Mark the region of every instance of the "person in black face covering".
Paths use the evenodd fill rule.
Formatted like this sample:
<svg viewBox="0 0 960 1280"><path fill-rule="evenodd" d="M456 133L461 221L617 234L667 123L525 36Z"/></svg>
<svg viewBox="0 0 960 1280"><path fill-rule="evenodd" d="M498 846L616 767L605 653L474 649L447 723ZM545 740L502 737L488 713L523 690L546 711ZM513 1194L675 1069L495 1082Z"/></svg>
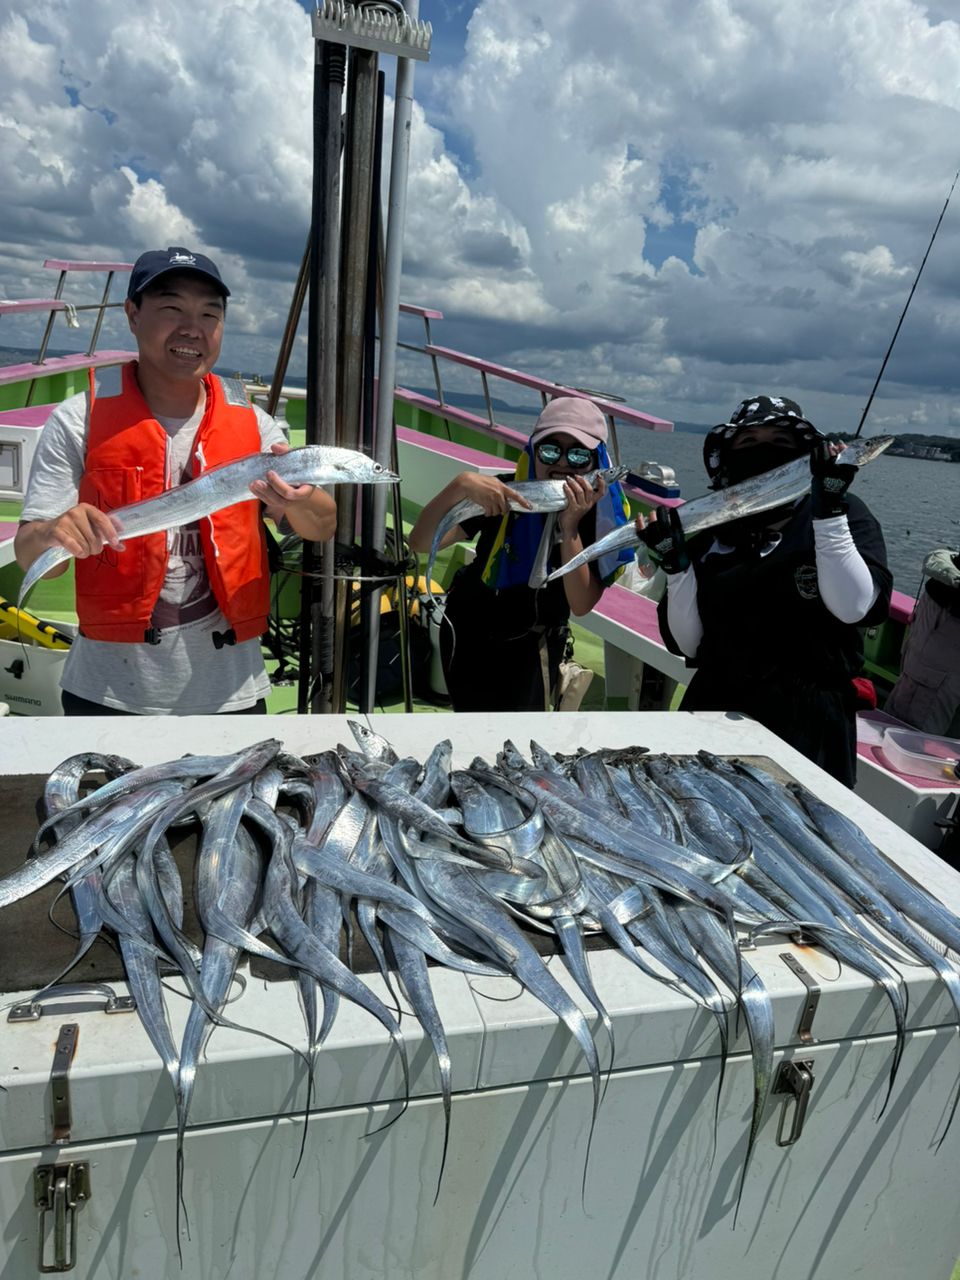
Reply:
<svg viewBox="0 0 960 1280"><path fill-rule="evenodd" d="M846 785L853 787L856 774L856 693L853 680L861 670L862 650L858 628L880 622L887 616L892 586L881 528L864 503L847 492L857 468L836 462L834 446L803 415L799 405L789 398L760 395L741 402L728 422L716 425L705 438L704 461L714 488L724 488L809 454L812 475L810 493L789 505L731 522L685 541L675 510L659 509L658 518L637 531L667 575L667 590L659 606L660 629L667 647L696 668L680 709L742 712L760 722Z"/></svg>

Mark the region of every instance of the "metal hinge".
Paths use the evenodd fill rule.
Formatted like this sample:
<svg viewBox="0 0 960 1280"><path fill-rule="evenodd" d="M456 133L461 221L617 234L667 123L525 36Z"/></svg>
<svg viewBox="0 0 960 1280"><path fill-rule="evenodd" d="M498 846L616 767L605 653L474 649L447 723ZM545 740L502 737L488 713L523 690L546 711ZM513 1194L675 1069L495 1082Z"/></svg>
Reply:
<svg viewBox="0 0 960 1280"><path fill-rule="evenodd" d="M773 1088L773 1094L788 1094L794 1101L792 1122L787 1137L783 1136L787 1112L790 1105L789 1097L785 1099L781 1109L777 1132L777 1145L783 1147L792 1145L799 1140L803 1128L809 1097L813 1082L813 1060L786 1060L781 1063Z"/></svg>
<svg viewBox="0 0 960 1280"><path fill-rule="evenodd" d="M89 1166L87 1162L73 1162L68 1164L39 1166L34 1172L34 1202L39 1211L38 1230L38 1268L41 1273L65 1272L74 1268L77 1260L76 1214L90 1198L91 1190ZM47 1239L47 1213L52 1213L52 1263L45 1262Z"/></svg>
<svg viewBox="0 0 960 1280"><path fill-rule="evenodd" d="M77 1047L79 1031L78 1024L66 1024L61 1027L56 1046L50 1080L52 1099L52 1139L55 1144L65 1144L70 1141L72 1118L69 1077L69 1072Z"/></svg>
<svg viewBox="0 0 960 1280"><path fill-rule="evenodd" d="M801 1042L808 1044L816 1043L812 1031L813 1021L819 1002L821 989L812 976L791 952L780 953L780 957L795 975L802 981L806 988L806 995L798 1024L797 1035Z"/></svg>

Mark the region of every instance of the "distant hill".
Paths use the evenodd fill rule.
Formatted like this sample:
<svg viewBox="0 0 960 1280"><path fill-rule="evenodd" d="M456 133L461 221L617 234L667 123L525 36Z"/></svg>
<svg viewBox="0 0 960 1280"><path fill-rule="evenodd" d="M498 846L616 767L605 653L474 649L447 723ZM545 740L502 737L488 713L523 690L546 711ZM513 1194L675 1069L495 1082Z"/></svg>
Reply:
<svg viewBox="0 0 960 1280"><path fill-rule="evenodd" d="M469 410L486 411L486 402L482 394L451 391L445 395L450 403ZM490 397L495 410L515 414L525 414L535 418L538 414L540 409L526 405L517 405L509 403L495 396ZM703 435L710 430L710 425L675 420L674 427L675 431ZM435 388L421 387L409 388L422 395L432 398L437 394Z"/></svg>
<svg viewBox="0 0 960 1280"><path fill-rule="evenodd" d="M674 423L674 431L700 435L704 435L712 428L707 425L676 420Z"/></svg>

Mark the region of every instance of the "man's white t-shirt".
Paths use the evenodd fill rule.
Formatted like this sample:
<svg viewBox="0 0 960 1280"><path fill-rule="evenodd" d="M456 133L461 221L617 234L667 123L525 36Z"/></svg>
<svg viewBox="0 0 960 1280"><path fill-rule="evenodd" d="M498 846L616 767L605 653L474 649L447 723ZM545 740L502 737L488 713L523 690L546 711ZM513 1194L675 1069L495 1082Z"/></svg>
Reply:
<svg viewBox="0 0 960 1280"><path fill-rule="evenodd" d="M225 634L230 627L216 603L203 560L198 523L167 531L169 558L166 577L153 614L153 626L161 631L159 645L104 642L77 636L67 656L61 680L63 690L114 709L151 714L212 714L249 708L270 691L259 639L215 648L214 632ZM77 504L86 450L87 392L68 398L51 414L40 435L27 486L21 520L50 520ZM177 485L193 477L193 443L204 412L203 405L189 419L157 419L167 434L166 477L168 485ZM255 406L263 453L273 444L286 442L281 426Z"/></svg>

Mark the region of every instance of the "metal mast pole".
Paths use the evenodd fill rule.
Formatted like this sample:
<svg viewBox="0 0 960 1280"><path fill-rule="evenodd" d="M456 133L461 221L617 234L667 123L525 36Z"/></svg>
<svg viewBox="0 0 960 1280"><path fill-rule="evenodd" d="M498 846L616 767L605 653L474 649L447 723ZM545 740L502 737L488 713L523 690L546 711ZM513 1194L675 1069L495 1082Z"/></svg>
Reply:
<svg viewBox="0 0 960 1280"><path fill-rule="evenodd" d="M352 48L349 59L342 213L338 390L337 411L337 445L358 451L361 446L361 423L370 225L373 202L373 156L376 116L378 54ZM332 704L337 711L344 712L347 699L350 618L352 613L352 591L345 581L336 584L335 624L338 648L333 673ZM356 538L358 497L356 486L342 486L337 493L338 516L337 541L352 546Z"/></svg>
<svg viewBox="0 0 960 1280"><path fill-rule="evenodd" d="M398 0L364 0L359 4L346 4L339 0L322 0L312 19L313 34L320 47L347 46L351 48L344 164L344 190L339 220L330 228L318 228L321 205L317 168L322 162L317 144L320 128L315 129L314 238L323 240L327 255L337 256L337 239L341 237L338 280L332 268L323 275L324 287L339 297L340 309L332 319L325 307L322 326L316 310L320 282L311 276L311 356L314 360L314 377L308 379L308 440L311 420L325 434L322 441L356 449L359 443L364 375L365 312L374 321L368 302L367 271L372 201L380 195L373 191L371 148L375 124L377 54L386 52L403 60L428 58L432 34L431 25L411 18ZM312 671L321 682L322 705L313 709L343 710L347 699L346 660L350 612L348 591L334 582L333 573L324 568L322 608L323 644L312 634L321 628L302 624L300 710L305 710L305 690L313 689ZM352 485L339 491L337 540L352 546L356 535L357 496ZM374 547L384 548L384 507L369 537ZM372 331L367 350L367 398L372 399ZM305 548L304 595L312 596L307 553ZM325 392L316 424L317 384L322 379ZM368 658L375 672L378 628ZM319 254L315 239L311 242L311 259L316 263ZM330 400L326 393L331 375L336 386ZM384 446L373 443L374 456L380 457ZM393 457L390 431L385 456ZM321 549L325 558L333 555L328 544ZM309 394L311 380L315 384L314 401ZM399 505L395 497L395 518L399 519ZM372 426L372 405L366 410ZM335 422L334 439L327 435Z"/></svg>
<svg viewBox="0 0 960 1280"><path fill-rule="evenodd" d="M341 45L319 40L316 44L314 87L313 177L312 213L309 252L307 393L306 398L306 443L329 445L335 443L339 248L339 225L341 112L346 52ZM298 712L332 710L331 693L334 662L333 547L304 541L300 626Z"/></svg>
<svg viewBox="0 0 960 1280"><path fill-rule="evenodd" d="M384 75L381 70L377 76L374 137L371 179L371 200L368 241L363 360L362 413L362 449L368 456L376 456L375 439L376 388L375 383L377 313L380 276L379 268L381 159L383 137ZM364 582L360 586L360 627L361 631L359 685L357 700L359 710L367 714L374 709L378 666L379 606L381 592L378 586ZM360 489L361 543L364 548L376 547L377 541L372 490Z"/></svg>
<svg viewBox="0 0 960 1280"><path fill-rule="evenodd" d="M393 405L395 384L400 293L415 65L413 58L400 56L397 66L383 287L375 456L382 465L392 467L395 461L396 449ZM376 485L373 495L373 547L380 553L386 548L386 496ZM381 589L377 589L371 597L371 658L369 680L375 682L379 641L380 601ZM408 655L408 646L403 644L405 702L408 710L412 709ZM409 22L415 26L419 13L419 0L405 0L404 8ZM406 627L407 619L405 583L401 583L400 602L401 629ZM396 500L393 511L398 548L402 532L400 505ZM369 705L373 706L375 687L367 687L366 696Z"/></svg>

